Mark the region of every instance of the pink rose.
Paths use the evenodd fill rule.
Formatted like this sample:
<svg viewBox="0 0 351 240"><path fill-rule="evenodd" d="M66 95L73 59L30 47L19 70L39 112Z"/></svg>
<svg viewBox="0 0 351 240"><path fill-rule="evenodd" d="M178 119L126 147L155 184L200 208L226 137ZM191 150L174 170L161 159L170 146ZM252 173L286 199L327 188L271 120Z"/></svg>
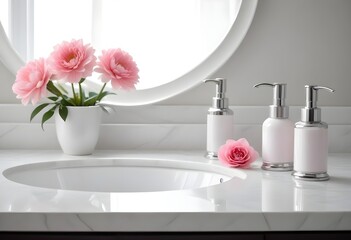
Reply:
<svg viewBox="0 0 351 240"><path fill-rule="evenodd" d="M135 84L137 84L139 78L138 74L139 70L136 64L131 56L126 52L120 49L110 49L108 50L103 50L102 54L99 58L99 62L97 64L98 68L95 69L96 72L101 73L100 77L101 81L106 83L111 80L112 87L115 89L121 88L127 90L131 89L135 89Z"/></svg>
<svg viewBox="0 0 351 240"><path fill-rule="evenodd" d="M75 83L80 82L81 78L85 78L91 75L94 67L96 63L96 58L94 55L95 50L88 44L84 45L82 39L78 40L73 40L70 42L65 41L60 44L55 46L53 51L49 57L48 60L49 65L56 79L61 79L67 82L71 83Z"/></svg>
<svg viewBox="0 0 351 240"><path fill-rule="evenodd" d="M219 148L218 155L220 162L228 166L233 167L248 168L252 162L254 162L259 156L259 155L255 149L249 145L249 142L244 138L242 138L236 141L231 139L230 139L225 142L227 143L223 145Z"/></svg>
<svg viewBox="0 0 351 240"><path fill-rule="evenodd" d="M17 72L15 83L13 84L12 89L15 94L17 94L17 98L21 99L22 104L27 105L31 99L32 105L36 104L39 100L47 95L47 91L46 86L50 79L51 74L48 69L46 62L42 57L40 59L29 62Z"/></svg>

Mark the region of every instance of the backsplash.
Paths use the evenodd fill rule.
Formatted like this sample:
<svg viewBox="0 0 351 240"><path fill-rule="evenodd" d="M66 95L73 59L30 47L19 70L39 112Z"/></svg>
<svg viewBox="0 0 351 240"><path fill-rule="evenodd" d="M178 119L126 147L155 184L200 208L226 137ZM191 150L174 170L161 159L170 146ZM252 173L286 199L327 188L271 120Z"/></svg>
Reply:
<svg viewBox="0 0 351 240"><path fill-rule="evenodd" d="M148 105L135 107L116 107L113 113L104 115L97 149L170 150L202 150L206 151L206 114L209 106L170 106ZM29 124L29 117L33 107L14 104L0 104L0 149L60 149L56 137L55 126L51 120L45 124L45 132L40 128L40 115ZM351 152L351 107L322 107L322 120L329 124L329 153L342 153ZM234 139L245 137L255 149L261 152L261 136L262 122L268 117L268 106L230 106L234 113ZM290 107L290 119L295 122L300 120L300 107Z"/></svg>

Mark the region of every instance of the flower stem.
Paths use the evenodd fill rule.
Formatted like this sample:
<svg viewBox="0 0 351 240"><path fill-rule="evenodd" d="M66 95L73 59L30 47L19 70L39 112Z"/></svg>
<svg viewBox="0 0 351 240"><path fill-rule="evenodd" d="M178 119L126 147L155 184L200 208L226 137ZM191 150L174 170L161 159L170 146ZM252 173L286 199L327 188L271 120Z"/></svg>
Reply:
<svg viewBox="0 0 351 240"><path fill-rule="evenodd" d="M74 85L72 82L71 85L72 89L73 97L75 104L77 104L77 97L75 92Z"/></svg>
<svg viewBox="0 0 351 240"><path fill-rule="evenodd" d="M79 90L80 100L80 104L78 105L83 106L83 96L84 98L83 93L82 87L80 82L79 85Z"/></svg>
<svg viewBox="0 0 351 240"><path fill-rule="evenodd" d="M97 100L101 97L100 96L102 93L107 83L104 83L104 84L101 89L99 93L96 98Z"/></svg>

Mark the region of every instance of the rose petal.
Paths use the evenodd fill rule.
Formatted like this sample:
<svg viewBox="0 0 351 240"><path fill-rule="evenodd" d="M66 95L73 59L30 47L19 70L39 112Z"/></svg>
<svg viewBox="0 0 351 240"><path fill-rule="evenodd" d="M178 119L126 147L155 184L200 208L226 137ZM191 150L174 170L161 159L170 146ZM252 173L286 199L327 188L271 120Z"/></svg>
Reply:
<svg viewBox="0 0 351 240"><path fill-rule="evenodd" d="M46 86L49 81L51 74L48 69L46 61L42 57L40 59L28 62L25 66L20 69L17 73L15 82L12 87L13 92L18 95L16 97L21 100L22 104L27 105L31 101L34 106L39 100L47 95L47 91Z"/></svg>
<svg viewBox="0 0 351 240"><path fill-rule="evenodd" d="M98 67L94 70L102 75L100 77L101 81L106 82L111 81L111 84L114 89L118 89L121 88L127 90L131 89L135 89L135 86L138 82L139 76L138 74L139 70L136 64L131 56L126 52L120 49L110 49L106 50L103 50L101 56L99 56L99 61L97 64Z"/></svg>
<svg viewBox="0 0 351 240"><path fill-rule="evenodd" d="M84 45L82 39L78 40L73 40L70 42L65 41L55 46L53 51L50 55L48 59L49 66L56 79L61 79L67 82L71 83L75 83L80 82L81 78L85 78L91 75L94 67L96 63L96 58L94 55L95 50L88 44Z"/></svg>
<svg viewBox="0 0 351 240"><path fill-rule="evenodd" d="M227 140L225 144L220 147L218 151L218 156L221 163L227 166L233 167L237 167L246 168L250 167L250 164L257 159L259 155L255 149L249 145L249 142L244 138L242 138L237 141L230 139Z"/></svg>

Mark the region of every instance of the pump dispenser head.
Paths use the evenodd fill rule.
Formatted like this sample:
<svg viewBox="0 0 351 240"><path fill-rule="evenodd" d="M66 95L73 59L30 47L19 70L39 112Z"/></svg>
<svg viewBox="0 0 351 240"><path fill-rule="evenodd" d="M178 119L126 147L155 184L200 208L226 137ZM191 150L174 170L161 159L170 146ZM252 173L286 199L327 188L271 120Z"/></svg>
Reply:
<svg viewBox="0 0 351 240"><path fill-rule="evenodd" d="M273 105L270 105L270 117L273 118L285 119L289 117L289 110L287 106L285 106L286 91L287 85L288 84L282 83L272 83L274 84L268 83L260 83L253 86L255 87L266 86L273 87Z"/></svg>
<svg viewBox="0 0 351 240"><path fill-rule="evenodd" d="M332 92L334 92L334 90L330 88L321 86L309 85L305 85L306 91L306 105L305 107L301 109L301 121L304 122L308 123L321 122L321 109L317 107L318 95L318 90L323 89Z"/></svg>
<svg viewBox="0 0 351 240"><path fill-rule="evenodd" d="M228 107L228 100L225 96L226 88L226 79L222 78L217 78L213 79L205 79L204 81L205 83L210 82L214 82L216 85L216 95L217 96L213 97L212 104L212 106L210 110L213 113L217 115L228 114L232 113L231 112Z"/></svg>

